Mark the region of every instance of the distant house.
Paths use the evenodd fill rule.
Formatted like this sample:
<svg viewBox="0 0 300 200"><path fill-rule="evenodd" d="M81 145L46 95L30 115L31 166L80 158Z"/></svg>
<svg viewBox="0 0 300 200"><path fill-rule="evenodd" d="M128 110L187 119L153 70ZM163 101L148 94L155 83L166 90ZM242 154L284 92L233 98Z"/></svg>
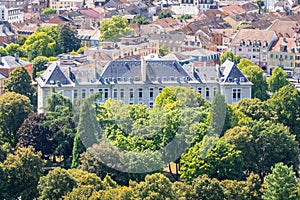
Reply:
<svg viewBox="0 0 300 200"><path fill-rule="evenodd" d="M18 68L16 67L22 66L27 70L31 77L32 75L32 63L30 62L21 60L18 56L12 57L14 56L5 56L0 58L1 63L0 61L0 72L6 76L10 76L9 75L13 69Z"/></svg>
<svg viewBox="0 0 300 200"><path fill-rule="evenodd" d="M183 55L192 57L193 59L193 61L192 61L195 67L206 67L211 66L209 67L215 66L220 63L219 62L220 53L211 51L210 50L202 49L196 49L196 50L184 52L182 52Z"/></svg>
<svg viewBox="0 0 300 200"><path fill-rule="evenodd" d="M13 42L15 42L15 34L11 26L8 22L9 21L0 21L0 43L5 44L3 45L9 44Z"/></svg>
<svg viewBox="0 0 300 200"><path fill-rule="evenodd" d="M100 31L99 29L91 30L81 29L77 29L78 33L77 34L77 38L80 40L82 45L85 46L90 47L97 46L99 45Z"/></svg>
<svg viewBox="0 0 300 200"><path fill-rule="evenodd" d="M0 95L4 93L4 90L5 82L8 76L4 74L1 72L0 73Z"/></svg>

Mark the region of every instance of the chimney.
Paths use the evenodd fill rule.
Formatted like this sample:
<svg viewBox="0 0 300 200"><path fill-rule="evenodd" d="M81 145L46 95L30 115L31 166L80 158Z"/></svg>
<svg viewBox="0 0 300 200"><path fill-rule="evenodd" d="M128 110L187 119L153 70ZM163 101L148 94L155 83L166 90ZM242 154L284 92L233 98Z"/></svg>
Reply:
<svg viewBox="0 0 300 200"><path fill-rule="evenodd" d="M15 55L15 61L18 62L19 62L19 57L17 53Z"/></svg>
<svg viewBox="0 0 300 200"><path fill-rule="evenodd" d="M147 77L146 70L147 72L146 65L146 61L143 56L142 58L141 56L141 77L143 82L146 82L147 78Z"/></svg>

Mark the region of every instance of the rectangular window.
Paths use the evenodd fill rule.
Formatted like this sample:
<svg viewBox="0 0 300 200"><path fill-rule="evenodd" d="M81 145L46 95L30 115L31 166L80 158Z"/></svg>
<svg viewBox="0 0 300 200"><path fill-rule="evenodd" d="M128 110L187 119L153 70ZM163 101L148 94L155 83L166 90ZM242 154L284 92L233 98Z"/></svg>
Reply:
<svg viewBox="0 0 300 200"><path fill-rule="evenodd" d="M213 94L215 97L217 90L217 88L213 88Z"/></svg>
<svg viewBox="0 0 300 200"><path fill-rule="evenodd" d="M104 99L107 100L109 96L109 90L108 89L104 89Z"/></svg>
<svg viewBox="0 0 300 200"><path fill-rule="evenodd" d="M86 96L86 90L84 89L82 89L82 98L85 98Z"/></svg>
<svg viewBox="0 0 300 200"><path fill-rule="evenodd" d="M206 89L206 98L209 98L210 96L210 92L208 86Z"/></svg>
<svg viewBox="0 0 300 200"><path fill-rule="evenodd" d="M290 56L290 60L293 60L293 56Z"/></svg>
<svg viewBox="0 0 300 200"><path fill-rule="evenodd" d="M120 89L120 98L123 99L124 99L124 89Z"/></svg>
<svg viewBox="0 0 300 200"><path fill-rule="evenodd" d="M129 94L130 99L128 100L132 102L134 97L134 94L133 89L130 89Z"/></svg>
<svg viewBox="0 0 300 200"><path fill-rule="evenodd" d="M162 92L163 88L159 88L158 91L160 94Z"/></svg>
<svg viewBox="0 0 300 200"><path fill-rule="evenodd" d="M90 94L93 94L94 93L94 89L90 89Z"/></svg>
<svg viewBox="0 0 300 200"><path fill-rule="evenodd" d="M153 88L148 89L150 90L149 95L150 102L151 101L155 100L154 99L154 92Z"/></svg>
<svg viewBox="0 0 300 200"><path fill-rule="evenodd" d="M153 108L153 102L150 102L149 105L150 108Z"/></svg>
<svg viewBox="0 0 300 200"><path fill-rule="evenodd" d="M118 93L117 89L113 89L113 98L116 99L118 98L117 93Z"/></svg>
<svg viewBox="0 0 300 200"><path fill-rule="evenodd" d="M288 59L288 57L289 56L285 55L285 59Z"/></svg>
<svg viewBox="0 0 300 200"><path fill-rule="evenodd" d="M273 58L273 54L270 54L270 58Z"/></svg>
<svg viewBox="0 0 300 200"><path fill-rule="evenodd" d="M75 101L78 97L78 91L76 90L74 90L74 99Z"/></svg>
<svg viewBox="0 0 300 200"><path fill-rule="evenodd" d="M236 102L240 100L241 98L241 89L233 89L232 94L233 103L234 102Z"/></svg>
<svg viewBox="0 0 300 200"><path fill-rule="evenodd" d="M202 88L200 87L196 90L201 94L202 94Z"/></svg>
<svg viewBox="0 0 300 200"><path fill-rule="evenodd" d="M100 97L100 101L104 100L103 99L103 89L99 89Z"/></svg>
<svg viewBox="0 0 300 200"><path fill-rule="evenodd" d="M143 97L143 89L141 88L139 88L139 94L138 98L139 96L139 101L142 101Z"/></svg>

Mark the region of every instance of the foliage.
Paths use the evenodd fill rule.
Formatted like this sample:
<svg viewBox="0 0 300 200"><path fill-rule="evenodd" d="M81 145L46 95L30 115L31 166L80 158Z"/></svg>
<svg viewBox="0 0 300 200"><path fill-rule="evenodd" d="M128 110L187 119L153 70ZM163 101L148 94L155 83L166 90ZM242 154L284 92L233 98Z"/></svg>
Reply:
<svg viewBox="0 0 300 200"><path fill-rule="evenodd" d="M32 78L35 79L37 77L37 73L41 71L46 70L47 68L46 64L49 62L48 58L44 56L39 56L35 58L34 58L33 62L32 60L33 66Z"/></svg>
<svg viewBox="0 0 300 200"><path fill-rule="evenodd" d="M84 51L89 48L86 46L82 46L84 47L80 47L77 52L79 54L84 54Z"/></svg>
<svg viewBox="0 0 300 200"><path fill-rule="evenodd" d="M225 196L219 181L216 179L215 178L211 179L206 175L202 175L195 179L192 184L194 191L195 189L197 199L206 200L223 200Z"/></svg>
<svg viewBox="0 0 300 200"><path fill-rule="evenodd" d="M21 57L25 56L23 52L22 51L21 49L20 51L20 45L18 44L12 43L8 45L7 45L5 49L7 51L8 55L14 56L17 55Z"/></svg>
<svg viewBox="0 0 300 200"><path fill-rule="evenodd" d="M79 39L75 36L77 36L77 29L73 26L67 23L64 23L58 27L58 35L57 44L59 44L59 47L61 51L67 53L72 51L76 51L81 47L81 43Z"/></svg>
<svg viewBox="0 0 300 200"><path fill-rule="evenodd" d="M20 197L25 200L30 200L35 198L38 194L37 187L39 179L42 174L42 170L43 162L41 159L41 153L36 153L33 147L29 147L27 148L18 148L16 152L13 154L8 155L8 156L4 162L5 172L7 175L8 193L9 199L15 199Z"/></svg>
<svg viewBox="0 0 300 200"><path fill-rule="evenodd" d="M272 71L272 75L268 78L267 83L268 81L269 90L274 93L275 92L276 92L281 88L286 85L290 84L288 80L287 79L287 73L281 68L277 66Z"/></svg>
<svg viewBox="0 0 300 200"><path fill-rule="evenodd" d="M89 186L84 186L73 188L73 190L72 191L68 193L64 196L63 197L64 200L78 200L87 199L91 199L93 195L94 195L96 191L92 186L88 185Z"/></svg>
<svg viewBox="0 0 300 200"><path fill-rule="evenodd" d="M27 38L26 36L19 35L17 39L18 42L16 43L19 44L21 46L24 44Z"/></svg>
<svg viewBox="0 0 300 200"><path fill-rule="evenodd" d="M262 9L265 5L263 0L256 0L255 2L259 8L259 14L261 14L262 10Z"/></svg>
<svg viewBox="0 0 300 200"><path fill-rule="evenodd" d="M251 93L252 98L257 98L261 100L265 100L268 99L268 93L267 95L268 86L266 81L266 77L264 76L264 72L259 66L253 65L252 66L248 66L248 67L243 69L242 71L245 75L253 84L251 91L252 91L252 95Z"/></svg>
<svg viewBox="0 0 300 200"><path fill-rule="evenodd" d="M248 67L254 65L254 63L248 59L247 58L243 58L241 59L240 60L240 61L237 65L240 70L243 70Z"/></svg>
<svg viewBox="0 0 300 200"><path fill-rule="evenodd" d="M37 189L38 189L40 195L38 199L40 200L53 199L59 199L63 196L67 194L68 192L73 191L71 190L77 186L76 182L74 178L69 174L67 170L60 168L56 168L52 170L45 176L42 176L40 179Z"/></svg>
<svg viewBox="0 0 300 200"><path fill-rule="evenodd" d="M225 52L220 56L220 63L223 64L227 59L231 61L237 63L235 64L239 64L239 63L241 59L240 55L233 55L235 54L231 51L229 50Z"/></svg>
<svg viewBox="0 0 300 200"><path fill-rule="evenodd" d="M1 139L1 141L5 142L9 142L12 146L14 146L15 138L15 134L27 116L32 110L32 106L31 106L29 98L23 95L13 92L7 92L1 95L0 96L0 128L2 132Z"/></svg>
<svg viewBox="0 0 300 200"><path fill-rule="evenodd" d="M7 178L6 174L4 170L3 164L0 161L0 198L2 199L6 199L7 197L7 191L8 189L7 186L8 188L7 183Z"/></svg>
<svg viewBox="0 0 300 200"><path fill-rule="evenodd" d="M161 56L165 56L169 53L169 49L163 44L162 44L159 49L159 53Z"/></svg>
<svg viewBox="0 0 300 200"><path fill-rule="evenodd" d="M274 110L278 117L278 121L282 123L290 128L291 132L297 135L297 139L299 140L300 126L300 112L299 108L300 104L300 92L294 87L290 85L288 85L283 87L276 92L271 97L267 102L268 105Z"/></svg>
<svg viewBox="0 0 300 200"><path fill-rule="evenodd" d="M159 200L172 199L176 199L175 192L173 189L172 184L169 179L164 176L164 175L158 173L150 175L147 175L144 182L140 182L133 190L134 190L135 198L138 199L155 199Z"/></svg>
<svg viewBox="0 0 300 200"><path fill-rule="evenodd" d="M9 77L7 79L5 85L5 91L9 92L13 92L21 94L27 96L31 101L34 93L34 90L32 86L31 85L31 78L28 72L27 71L24 67L17 67L11 72Z"/></svg>
<svg viewBox="0 0 300 200"><path fill-rule="evenodd" d="M46 119L45 115L43 114L34 113L30 113L26 119L24 121L22 125L17 132L16 139L17 143L17 147L25 147L32 146L34 147L36 151L41 151L44 158L49 156L53 151L53 144L52 142L53 134L49 129L49 127L45 126L44 123Z"/></svg>
<svg viewBox="0 0 300 200"><path fill-rule="evenodd" d="M145 17L139 14L138 15L137 14L131 22L132 24L136 24L143 25L150 24L150 21Z"/></svg>
<svg viewBox="0 0 300 200"><path fill-rule="evenodd" d="M55 55L56 45L57 45L55 40L49 35L45 32L41 32L37 31L36 32L29 36L26 41L22 47L26 52L27 52L29 60L32 60L38 56L45 56L47 57Z"/></svg>
<svg viewBox="0 0 300 200"><path fill-rule="evenodd" d="M69 169L68 172L75 180L78 187L87 186L92 186L96 191L105 189L105 183L102 183L101 179L97 175L93 173L89 173L85 171L78 169Z"/></svg>
<svg viewBox="0 0 300 200"><path fill-rule="evenodd" d="M177 18L183 20L191 19L192 17L192 15L188 14L184 14L179 17Z"/></svg>
<svg viewBox="0 0 300 200"><path fill-rule="evenodd" d="M3 56L7 56L8 54L8 53L4 47L0 46L0 56L2 57Z"/></svg>
<svg viewBox="0 0 300 200"><path fill-rule="evenodd" d="M126 18L124 18L118 15L114 15L116 16L112 16L112 18L108 19L105 20L101 23L100 28L101 33L100 38L101 41L116 41L121 37L126 35L131 34L134 32L130 27Z"/></svg>
<svg viewBox="0 0 300 200"><path fill-rule="evenodd" d="M159 19L165 18L169 18L173 16L172 15L169 11L163 11L159 13L158 16Z"/></svg>
<svg viewBox="0 0 300 200"><path fill-rule="evenodd" d="M297 181L295 176L295 172L293 172L293 168L287 166L282 163L278 163L273 167L272 168L272 173L267 176L266 177L264 185L265 189L263 191L263 199L266 200L295 200L300 198L297 194Z"/></svg>
<svg viewBox="0 0 300 200"><path fill-rule="evenodd" d="M203 146L202 148L203 141L190 148L187 153L183 153L181 160L181 177L185 179L189 183L193 181L197 177L201 175L207 174L209 176L213 178L217 178L221 180L224 179L234 179L239 180L242 175L242 167L241 169L242 160L240 154L242 153L238 150L235 150L233 145L224 142L224 140L219 140L216 145L216 146L211 149L207 154L203 154Z"/></svg>
<svg viewBox="0 0 300 200"><path fill-rule="evenodd" d="M270 172L271 168L275 163L282 162L286 164L291 165L297 166L299 161L298 162L298 157L297 148L298 144L295 140L295 136L290 133L288 128L281 124L277 124L273 122L260 120L261 121L253 121L251 126L249 128L243 127L235 127L225 133L224 139L229 143L234 145L236 150L241 151L241 155L243 159L242 165L243 171L246 176L253 172L259 175L262 180Z"/></svg>
<svg viewBox="0 0 300 200"><path fill-rule="evenodd" d="M47 15L56 14L56 10L51 8L46 8L40 13L43 15Z"/></svg>

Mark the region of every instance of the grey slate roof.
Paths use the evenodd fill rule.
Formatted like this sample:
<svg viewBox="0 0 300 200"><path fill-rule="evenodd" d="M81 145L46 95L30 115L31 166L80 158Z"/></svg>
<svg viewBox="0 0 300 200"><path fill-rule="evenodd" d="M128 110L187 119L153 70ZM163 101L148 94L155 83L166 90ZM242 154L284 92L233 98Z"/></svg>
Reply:
<svg viewBox="0 0 300 200"><path fill-rule="evenodd" d="M31 64L30 62L19 59L15 59L17 58L13 56L5 56L3 57L2 58L2 62L0 64L0 68L11 69L13 69L19 66L25 66ZM4 64L6 63L7 65Z"/></svg>
<svg viewBox="0 0 300 200"><path fill-rule="evenodd" d="M246 77L239 69L235 63L229 60L226 60L221 66L220 68L223 76L222 77L223 83L232 83L238 81L236 82L243 83L251 83ZM244 81L241 81L242 80Z"/></svg>
<svg viewBox="0 0 300 200"><path fill-rule="evenodd" d="M1 72L0 73L0 80L3 79L5 79L9 77L7 76Z"/></svg>
<svg viewBox="0 0 300 200"><path fill-rule="evenodd" d="M46 70L43 74L42 73L39 79L38 77L38 82L42 85L48 84L51 85L59 84L66 85L71 84L71 82L70 78L65 75L60 68L58 64L58 62L53 62Z"/></svg>

